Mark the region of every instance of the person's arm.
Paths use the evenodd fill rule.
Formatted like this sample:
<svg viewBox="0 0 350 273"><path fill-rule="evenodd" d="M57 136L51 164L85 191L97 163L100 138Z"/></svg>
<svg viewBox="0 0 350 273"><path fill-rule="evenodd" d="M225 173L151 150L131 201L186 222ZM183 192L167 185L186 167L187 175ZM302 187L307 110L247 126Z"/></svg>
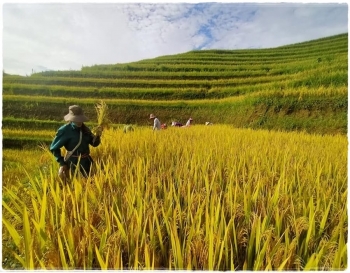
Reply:
<svg viewBox="0 0 350 273"><path fill-rule="evenodd" d="M90 145L94 147L100 146L99 145L101 142L101 136L97 134L95 136L92 132L91 137L92 137L90 141Z"/></svg>
<svg viewBox="0 0 350 273"><path fill-rule="evenodd" d="M89 143L91 146L96 147L101 143L101 139L102 129L100 126L97 130L97 131L96 135L92 133L90 129L84 124L82 126L83 133L89 135L90 138Z"/></svg>
<svg viewBox="0 0 350 273"><path fill-rule="evenodd" d="M56 159L56 160L60 165L61 166L68 165L64 162L64 158L61 154L61 148L65 145L67 140L64 133L64 128L60 128L57 132L55 137L53 141L50 146L50 150Z"/></svg>

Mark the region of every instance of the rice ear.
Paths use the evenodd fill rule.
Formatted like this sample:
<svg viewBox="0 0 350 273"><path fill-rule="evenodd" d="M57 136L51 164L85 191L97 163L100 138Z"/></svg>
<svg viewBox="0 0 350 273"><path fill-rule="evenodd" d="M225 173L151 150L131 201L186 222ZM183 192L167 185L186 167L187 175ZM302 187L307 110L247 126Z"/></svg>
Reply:
<svg viewBox="0 0 350 273"><path fill-rule="evenodd" d="M95 105L95 107L97 115L97 126L100 127L107 128L110 122L108 118L108 107L106 103L102 100L100 102ZM97 129L96 127L95 130Z"/></svg>

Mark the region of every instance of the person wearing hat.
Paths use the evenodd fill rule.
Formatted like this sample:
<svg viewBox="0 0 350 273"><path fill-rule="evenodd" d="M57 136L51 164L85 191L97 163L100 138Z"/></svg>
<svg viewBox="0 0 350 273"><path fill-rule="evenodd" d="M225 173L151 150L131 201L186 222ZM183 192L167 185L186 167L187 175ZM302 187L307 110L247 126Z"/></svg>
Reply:
<svg viewBox="0 0 350 273"><path fill-rule="evenodd" d="M185 127L189 127L191 124L193 120L191 117L190 117L188 121L186 122Z"/></svg>
<svg viewBox="0 0 350 273"><path fill-rule="evenodd" d="M101 143L102 127L98 127L96 135L94 135L88 127L83 123L89 119L85 116L81 107L77 105L73 105L69 107L69 113L64 116L64 120L68 122L68 123L60 127L57 132L50 146L50 150L53 154L59 164L60 164L59 175L63 180L69 177L69 173L74 174L79 162L79 170L84 177L87 177L90 173L91 166L93 161L90 155L90 150L89 146L96 147ZM61 155L61 148L65 147L68 153L64 156Z"/></svg>
<svg viewBox="0 0 350 273"><path fill-rule="evenodd" d="M161 124L159 120L154 114L150 114L150 119L154 119L153 131L154 130L160 130L161 128Z"/></svg>

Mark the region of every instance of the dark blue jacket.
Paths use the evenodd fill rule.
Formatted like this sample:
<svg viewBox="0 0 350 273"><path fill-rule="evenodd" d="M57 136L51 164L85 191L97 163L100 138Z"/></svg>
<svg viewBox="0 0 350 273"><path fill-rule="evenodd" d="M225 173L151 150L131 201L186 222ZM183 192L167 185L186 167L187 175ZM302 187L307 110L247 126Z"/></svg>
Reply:
<svg viewBox="0 0 350 273"><path fill-rule="evenodd" d="M60 166L67 165L64 161L64 156L61 155L61 148L64 147L67 151L71 151L75 148L79 141L80 135L80 129L83 132L81 144L79 146L75 151L73 155L78 155L76 156L90 154L89 145L96 147L100 144L101 140L99 136L97 136L94 143L93 140L95 136L87 126L83 123L81 127L77 127L74 123L69 123L64 125L59 128L53 141L51 144L50 149Z"/></svg>

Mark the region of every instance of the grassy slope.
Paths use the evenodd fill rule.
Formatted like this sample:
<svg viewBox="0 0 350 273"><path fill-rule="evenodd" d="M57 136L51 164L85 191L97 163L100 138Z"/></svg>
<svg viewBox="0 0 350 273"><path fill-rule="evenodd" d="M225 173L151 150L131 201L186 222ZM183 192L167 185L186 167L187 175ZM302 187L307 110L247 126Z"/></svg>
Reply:
<svg viewBox="0 0 350 273"><path fill-rule="evenodd" d="M90 67L83 67L81 71L55 71L39 73L26 77L3 75L3 116L5 120L10 117L21 120L26 119L61 121L70 104L80 104L92 121L96 119L93 105L103 98L108 104L111 111L111 120L115 123L132 123L140 125L151 125L148 117L150 113L155 113L163 123L169 123L174 120L184 122L191 116L197 124L203 124L207 121L231 124L236 127L262 128L280 130L302 130L308 132L326 134L347 133L347 105L348 45L347 34L276 48L244 50L217 50L193 51L186 53L155 58L127 64L97 65ZM36 122L26 122L32 128L36 128Z"/></svg>

